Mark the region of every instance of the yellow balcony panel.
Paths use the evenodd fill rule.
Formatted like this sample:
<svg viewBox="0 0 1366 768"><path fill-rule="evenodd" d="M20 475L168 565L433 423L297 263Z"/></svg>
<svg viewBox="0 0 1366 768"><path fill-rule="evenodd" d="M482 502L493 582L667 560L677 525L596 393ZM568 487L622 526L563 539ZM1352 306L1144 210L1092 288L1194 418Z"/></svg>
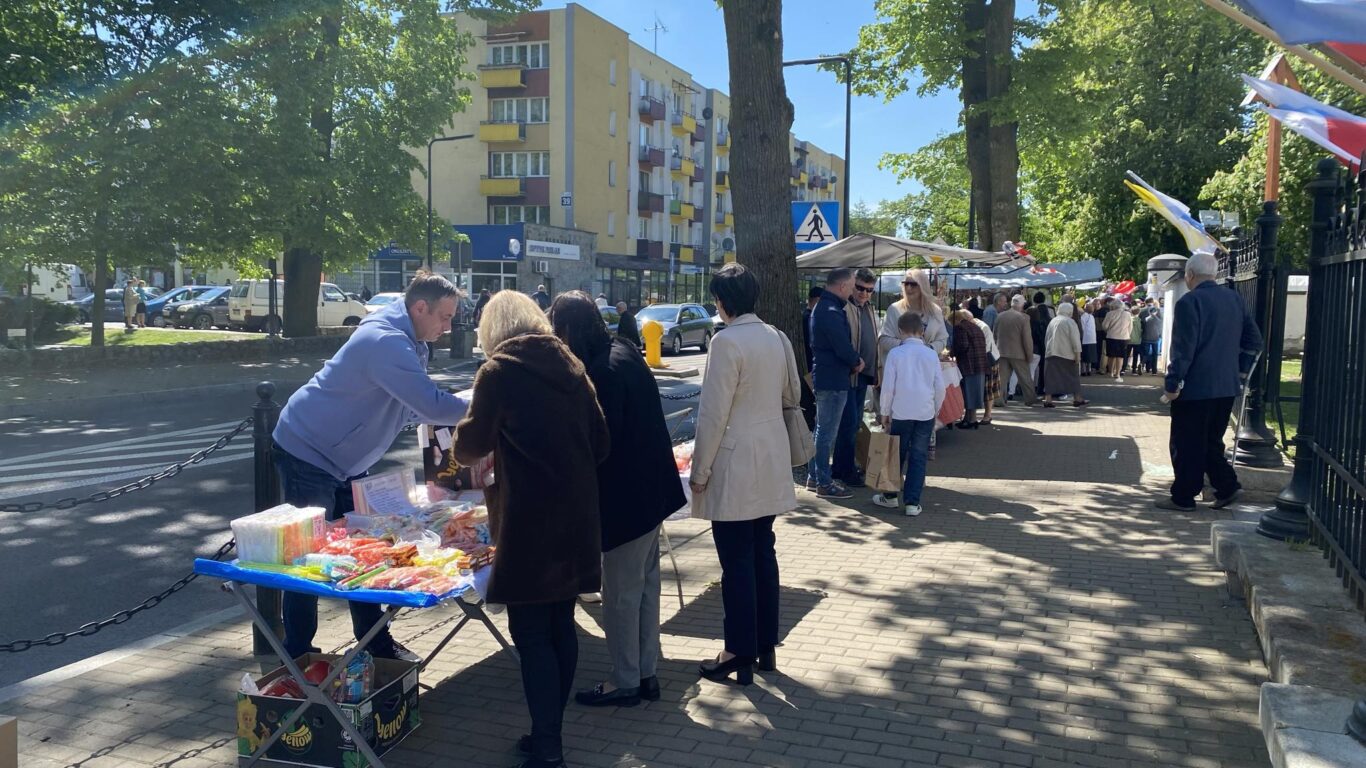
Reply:
<svg viewBox="0 0 1366 768"><path fill-rule="evenodd" d="M690 159L684 158L681 160L680 167L676 171L677 174L684 177L691 177L694 172L695 162Z"/></svg>
<svg viewBox="0 0 1366 768"><path fill-rule="evenodd" d="M734 224L734 217L733 213L725 213L722 221L722 225L727 228L733 228Z"/></svg>
<svg viewBox="0 0 1366 768"><path fill-rule="evenodd" d="M687 203L683 203L676 200L671 202L670 207L670 213L674 223L691 220L694 214L694 205Z"/></svg>
<svg viewBox="0 0 1366 768"><path fill-rule="evenodd" d="M487 121L481 123L479 129L479 141L493 143L517 143L524 142L526 138L526 124L517 122L497 122Z"/></svg>
<svg viewBox="0 0 1366 768"><path fill-rule="evenodd" d="M525 194L524 179L516 177L508 178L496 178L484 176L480 181L480 195L490 197L517 197Z"/></svg>
<svg viewBox="0 0 1366 768"><path fill-rule="evenodd" d="M513 65L485 65L480 67L480 86L490 89L505 88L525 88L525 66L518 64Z"/></svg>
<svg viewBox="0 0 1366 768"><path fill-rule="evenodd" d="M678 261L685 263L690 263L694 262L694 249L691 247L684 246L679 248Z"/></svg>

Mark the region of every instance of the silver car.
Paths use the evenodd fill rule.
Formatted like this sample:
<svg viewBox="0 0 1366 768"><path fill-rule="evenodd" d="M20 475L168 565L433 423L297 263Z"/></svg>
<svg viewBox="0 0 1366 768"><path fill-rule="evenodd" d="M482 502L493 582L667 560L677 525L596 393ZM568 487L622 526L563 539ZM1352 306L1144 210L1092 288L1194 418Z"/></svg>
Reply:
<svg viewBox="0 0 1366 768"><path fill-rule="evenodd" d="M641 309L636 315L638 327L643 329L645 322L653 320L663 326L664 334L662 340L663 349L677 355L687 346L695 346L705 353L708 349L710 341L716 330L711 317L703 306L696 304L656 304Z"/></svg>
<svg viewBox="0 0 1366 768"><path fill-rule="evenodd" d="M167 324L176 327L189 327L204 330L216 327L225 328L229 326L228 303L229 286L211 288L190 300L169 304L162 309L163 316Z"/></svg>

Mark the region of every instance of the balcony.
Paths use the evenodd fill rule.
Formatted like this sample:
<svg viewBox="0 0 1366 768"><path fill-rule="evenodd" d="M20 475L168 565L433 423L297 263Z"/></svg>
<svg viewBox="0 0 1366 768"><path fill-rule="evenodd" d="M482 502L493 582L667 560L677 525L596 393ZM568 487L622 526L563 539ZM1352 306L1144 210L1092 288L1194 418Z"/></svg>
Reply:
<svg viewBox="0 0 1366 768"><path fill-rule="evenodd" d="M665 158L664 150L651 147L647 145L639 146L637 155L640 168L643 170L649 170L654 168L664 166Z"/></svg>
<svg viewBox="0 0 1366 768"><path fill-rule="evenodd" d="M690 177L694 174L695 165L693 160L679 156L672 156L670 162L670 166L671 170L675 176L686 177Z"/></svg>
<svg viewBox="0 0 1366 768"><path fill-rule="evenodd" d="M661 260L665 259L664 244L662 241L649 240L641 238L636 240L636 257L642 259L648 259Z"/></svg>
<svg viewBox="0 0 1366 768"><path fill-rule="evenodd" d="M707 127L704 121L700 120L697 120L691 139L693 143L704 143L707 137Z"/></svg>
<svg viewBox="0 0 1366 768"><path fill-rule="evenodd" d="M661 101L652 97L646 96L638 98L638 112L641 122L651 124L664 119L666 112L665 104Z"/></svg>
<svg viewBox="0 0 1366 768"><path fill-rule="evenodd" d="M480 124L478 136L480 141L488 143L517 143L526 141L526 124L521 122L484 121Z"/></svg>
<svg viewBox="0 0 1366 768"><path fill-rule="evenodd" d="M664 195L642 191L637 195L637 211L640 213L663 213L664 209Z"/></svg>
<svg viewBox="0 0 1366 768"><path fill-rule="evenodd" d="M671 217L674 223L681 223L685 220L690 220L694 217L695 206L689 203L676 199L670 201L670 211Z"/></svg>
<svg viewBox="0 0 1366 768"><path fill-rule="evenodd" d="M718 189L729 189L729 175L727 171L716 171L715 186Z"/></svg>
<svg viewBox="0 0 1366 768"><path fill-rule="evenodd" d="M695 256L695 250L691 245L676 243L670 244L670 256L676 261L680 263L693 263Z"/></svg>
<svg viewBox="0 0 1366 768"><path fill-rule="evenodd" d="M521 177L498 177L480 176L480 195L487 197L523 197L526 193L526 179Z"/></svg>
<svg viewBox="0 0 1366 768"><path fill-rule="evenodd" d="M733 213L719 210L714 215L714 224L728 228L734 227L734 222Z"/></svg>
<svg viewBox="0 0 1366 768"><path fill-rule="evenodd" d="M489 89L521 89L526 87L526 69L524 64L487 64L478 66L480 74L480 86Z"/></svg>
<svg viewBox="0 0 1366 768"><path fill-rule="evenodd" d="M693 115L683 112L675 111L671 117L671 130L676 135L683 136L692 134L697 128L697 123L696 119Z"/></svg>
<svg viewBox="0 0 1366 768"><path fill-rule="evenodd" d="M704 216L703 207L694 205L692 208L691 222L699 224L703 222Z"/></svg>
<svg viewBox="0 0 1366 768"><path fill-rule="evenodd" d="M725 130L718 130L716 140L716 147L718 152L729 152L730 148L730 138L729 131Z"/></svg>
<svg viewBox="0 0 1366 768"><path fill-rule="evenodd" d="M809 178L808 183L809 188L814 189L822 189L826 188L827 184L825 176L815 175Z"/></svg>
<svg viewBox="0 0 1366 768"><path fill-rule="evenodd" d="M808 142L803 140L798 140L794 142L794 151L805 156L809 151Z"/></svg>
<svg viewBox="0 0 1366 768"><path fill-rule="evenodd" d="M692 183L703 183L705 180L705 169L701 163L694 163L690 179Z"/></svg>

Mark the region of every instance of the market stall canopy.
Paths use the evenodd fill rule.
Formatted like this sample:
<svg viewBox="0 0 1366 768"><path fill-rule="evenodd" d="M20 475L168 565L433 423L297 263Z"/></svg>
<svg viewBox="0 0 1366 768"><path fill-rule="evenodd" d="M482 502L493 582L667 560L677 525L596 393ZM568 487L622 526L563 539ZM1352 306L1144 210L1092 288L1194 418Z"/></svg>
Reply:
<svg viewBox="0 0 1366 768"><path fill-rule="evenodd" d="M888 269L929 266L936 267L952 264L979 266L1011 265L1017 268L1033 266L1033 260L1027 257L1015 256L1000 252L991 252L882 235L855 234L798 257L795 262L799 269L832 269L841 267L854 268Z"/></svg>
<svg viewBox="0 0 1366 768"><path fill-rule="evenodd" d="M938 279L951 290L971 290L992 292L1005 289L1045 288L1097 283L1103 279L1102 266L1100 259L1075 262L1044 265L1016 266L1004 265L987 268L942 268L937 270ZM897 295L901 293L900 283L902 276L898 273L889 273L881 276L878 287L882 292Z"/></svg>

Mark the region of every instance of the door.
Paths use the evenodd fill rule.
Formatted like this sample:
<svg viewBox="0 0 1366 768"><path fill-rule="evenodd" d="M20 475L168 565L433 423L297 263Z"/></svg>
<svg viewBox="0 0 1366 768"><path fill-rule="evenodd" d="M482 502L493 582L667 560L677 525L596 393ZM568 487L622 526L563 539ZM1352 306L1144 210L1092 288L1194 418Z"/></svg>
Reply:
<svg viewBox="0 0 1366 768"><path fill-rule="evenodd" d="M683 330L682 334L685 344L698 344L702 343L705 330L701 321L705 318L705 313L701 312L699 308L691 306L686 306L681 310L680 325Z"/></svg>
<svg viewBox="0 0 1366 768"><path fill-rule="evenodd" d="M335 286L325 284L320 287L320 298L319 325L336 326L342 325L347 316L349 307L347 297Z"/></svg>

